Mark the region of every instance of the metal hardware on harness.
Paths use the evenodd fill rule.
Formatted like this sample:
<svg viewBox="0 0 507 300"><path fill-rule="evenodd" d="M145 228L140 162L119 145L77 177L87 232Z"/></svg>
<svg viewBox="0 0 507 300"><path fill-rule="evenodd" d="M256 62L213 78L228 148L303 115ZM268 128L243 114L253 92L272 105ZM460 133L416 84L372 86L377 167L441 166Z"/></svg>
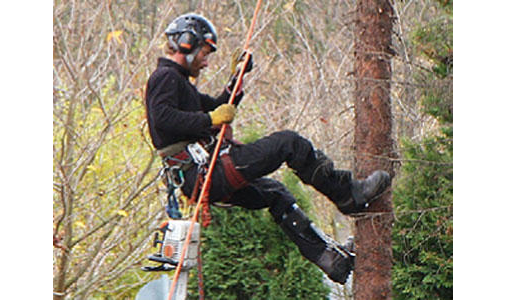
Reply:
<svg viewBox="0 0 507 300"><path fill-rule="evenodd" d="M169 165L168 161L172 161L174 163L188 164L189 163L192 161L191 158L181 159L176 158L176 157L167 156L163 159L165 163Z"/></svg>
<svg viewBox="0 0 507 300"><path fill-rule="evenodd" d="M224 155L225 154L229 155L230 149L231 149L231 145L230 144L228 145L222 149L220 150L219 155L220 156Z"/></svg>
<svg viewBox="0 0 507 300"><path fill-rule="evenodd" d="M182 169L179 165L175 165L170 167L166 163L160 173L160 177L165 175L167 199L167 204L165 210L169 217L173 219L181 219L182 215L179 209L178 198L176 194L176 190L181 188L185 182L184 175Z"/></svg>
<svg viewBox="0 0 507 300"><path fill-rule="evenodd" d="M182 170L180 166L175 165L166 169L166 171L168 175L168 180L171 185L175 188L180 188L184 185L185 181L184 175Z"/></svg>
<svg viewBox="0 0 507 300"><path fill-rule="evenodd" d="M197 143L192 143L188 145L187 146L187 150L190 155L195 163L200 166L204 165L208 162L209 154L206 150L200 143L196 142Z"/></svg>
<svg viewBox="0 0 507 300"><path fill-rule="evenodd" d="M209 142L207 142L207 143L202 140L200 141L202 146L206 149L212 149L214 144L215 144L216 140L215 136L211 135L207 138L209 138Z"/></svg>

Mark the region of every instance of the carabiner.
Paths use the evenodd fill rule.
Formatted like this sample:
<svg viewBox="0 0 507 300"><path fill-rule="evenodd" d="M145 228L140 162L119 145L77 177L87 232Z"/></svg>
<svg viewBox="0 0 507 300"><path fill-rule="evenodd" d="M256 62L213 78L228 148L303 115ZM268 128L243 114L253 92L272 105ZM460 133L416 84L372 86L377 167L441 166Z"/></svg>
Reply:
<svg viewBox="0 0 507 300"><path fill-rule="evenodd" d="M176 188L180 188L184 185L185 181L183 173L180 166L175 165L175 166L170 167L168 172L170 177L170 179L172 186Z"/></svg>

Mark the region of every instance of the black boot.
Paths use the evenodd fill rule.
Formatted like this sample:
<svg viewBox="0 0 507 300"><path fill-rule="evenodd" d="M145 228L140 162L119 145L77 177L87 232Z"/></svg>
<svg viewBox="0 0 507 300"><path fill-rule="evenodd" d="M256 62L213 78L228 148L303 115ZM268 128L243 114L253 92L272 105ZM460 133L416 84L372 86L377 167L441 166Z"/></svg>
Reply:
<svg viewBox="0 0 507 300"><path fill-rule="evenodd" d="M328 197L338 208L343 214L351 214L363 211L370 203L379 198L382 193L390 184L390 177L388 173L384 171L376 171L365 180L358 180L352 179L352 174L350 171L334 169L334 164L325 154L318 150L315 153L315 159L305 166L303 170L297 170L296 173L303 182L311 185L320 192Z"/></svg>
<svg viewBox="0 0 507 300"><path fill-rule="evenodd" d="M377 170L365 179L363 180L352 180L351 185L351 197L345 201L337 203L335 202L341 212L347 214L359 213L368 207L370 203L378 199L390 184L390 175L384 171Z"/></svg>
<svg viewBox="0 0 507 300"><path fill-rule="evenodd" d="M351 196L352 172L345 170L338 170L334 169L334 163L324 153L319 150L315 150L315 157L312 159L300 169L294 173L306 184L312 185L313 187L326 196L341 210L339 204L348 200Z"/></svg>
<svg viewBox="0 0 507 300"><path fill-rule="evenodd" d="M326 273L331 280L344 284L353 268L355 256L347 249L339 244L316 227L296 204L292 204L282 216L280 223L281 228L298 247L302 255L315 264Z"/></svg>

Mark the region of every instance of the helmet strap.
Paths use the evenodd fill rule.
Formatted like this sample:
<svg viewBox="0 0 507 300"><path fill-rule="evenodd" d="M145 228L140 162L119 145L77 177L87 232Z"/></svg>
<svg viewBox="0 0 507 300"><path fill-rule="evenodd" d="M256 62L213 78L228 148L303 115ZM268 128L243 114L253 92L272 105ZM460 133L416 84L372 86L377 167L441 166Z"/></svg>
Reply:
<svg viewBox="0 0 507 300"><path fill-rule="evenodd" d="M168 40L171 47L173 49L176 51L177 51L179 47L178 46L176 42L174 40L175 36L173 35L169 37Z"/></svg>
<svg viewBox="0 0 507 300"><path fill-rule="evenodd" d="M194 62L195 57L199 52L201 50L202 46L197 46L191 53L186 55L185 58L189 69L192 64L193 60Z"/></svg>

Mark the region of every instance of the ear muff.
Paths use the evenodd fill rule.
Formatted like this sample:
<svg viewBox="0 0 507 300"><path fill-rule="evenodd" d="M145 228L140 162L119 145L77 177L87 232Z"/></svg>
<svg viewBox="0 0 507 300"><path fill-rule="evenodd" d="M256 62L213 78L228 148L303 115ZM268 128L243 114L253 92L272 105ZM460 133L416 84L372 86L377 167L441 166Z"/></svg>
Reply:
<svg viewBox="0 0 507 300"><path fill-rule="evenodd" d="M184 54L189 54L194 50L197 45L198 41L197 42L197 37L194 32L188 31L186 31L182 33L178 39L178 42L177 42L180 53L181 52Z"/></svg>

